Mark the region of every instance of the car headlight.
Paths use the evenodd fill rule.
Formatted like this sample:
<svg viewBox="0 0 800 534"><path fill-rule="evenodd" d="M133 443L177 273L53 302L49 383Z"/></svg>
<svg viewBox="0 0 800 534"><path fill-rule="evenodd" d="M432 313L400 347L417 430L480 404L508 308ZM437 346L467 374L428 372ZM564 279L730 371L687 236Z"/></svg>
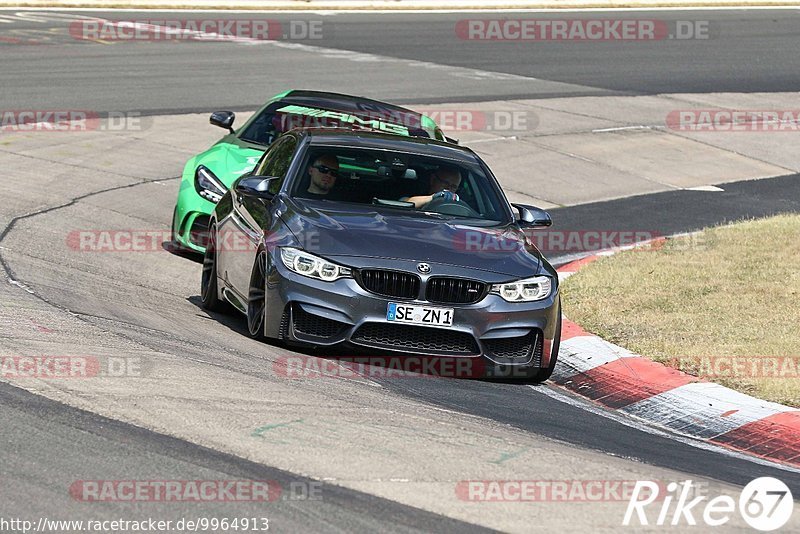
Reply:
<svg viewBox="0 0 800 534"><path fill-rule="evenodd" d="M195 188L199 195L208 200L214 203L218 203L227 191L227 187L205 166L200 165L196 170L195 175Z"/></svg>
<svg viewBox="0 0 800 534"><path fill-rule="evenodd" d="M342 278L352 276L352 272L350 268L338 265L299 249L287 247L282 247L280 250L281 259L286 268L298 274L309 277L329 282Z"/></svg>
<svg viewBox="0 0 800 534"><path fill-rule="evenodd" d="M540 300L546 298L550 295L552 288L552 281L550 277L544 276L539 276L508 283L492 285L491 293L499 295L505 300L509 302L528 302Z"/></svg>

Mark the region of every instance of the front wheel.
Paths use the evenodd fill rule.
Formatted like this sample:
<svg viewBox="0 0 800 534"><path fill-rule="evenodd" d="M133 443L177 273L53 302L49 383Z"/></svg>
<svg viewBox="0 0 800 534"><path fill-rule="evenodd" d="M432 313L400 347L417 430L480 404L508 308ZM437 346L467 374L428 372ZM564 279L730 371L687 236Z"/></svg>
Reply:
<svg viewBox="0 0 800 534"><path fill-rule="evenodd" d="M260 340L264 339L266 307L266 291L267 253L261 250L257 255L250 278L247 312L248 332L251 338Z"/></svg>
<svg viewBox="0 0 800 534"><path fill-rule="evenodd" d="M209 230L209 240L204 254L203 267L201 282L201 293L202 307L207 310L216 312L225 311L226 307L224 302L219 299L218 294L217 262L216 241L216 229L213 225Z"/></svg>

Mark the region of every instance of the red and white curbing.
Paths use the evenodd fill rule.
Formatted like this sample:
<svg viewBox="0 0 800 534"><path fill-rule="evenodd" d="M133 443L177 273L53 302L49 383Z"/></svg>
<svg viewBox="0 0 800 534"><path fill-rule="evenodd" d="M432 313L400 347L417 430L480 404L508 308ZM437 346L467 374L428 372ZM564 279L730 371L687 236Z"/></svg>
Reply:
<svg viewBox="0 0 800 534"><path fill-rule="evenodd" d="M800 410L749 396L649 360L591 334L564 317L558 365L551 379L556 384L599 404L662 429L786 465L800 468ZM632 247L625 247L600 253L568 263L558 269L560 280L565 279L586 265L598 259ZM635 246L653 246L652 241Z"/></svg>

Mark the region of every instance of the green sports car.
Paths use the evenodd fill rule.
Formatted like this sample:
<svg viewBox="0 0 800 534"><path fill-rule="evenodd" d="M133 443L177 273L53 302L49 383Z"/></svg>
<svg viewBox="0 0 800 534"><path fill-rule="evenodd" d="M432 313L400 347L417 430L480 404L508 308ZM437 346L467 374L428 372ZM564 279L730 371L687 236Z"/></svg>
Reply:
<svg viewBox="0 0 800 534"><path fill-rule="evenodd" d="M209 149L189 159L184 168L172 223L173 242L178 248L202 253L205 249L210 214L233 181L252 170L263 153L279 135L294 128L313 127L342 127L450 141L432 119L409 109L365 98L317 91L291 90L273 97L238 130L233 129L235 114L229 111L217 111L210 116L210 123L230 131Z"/></svg>

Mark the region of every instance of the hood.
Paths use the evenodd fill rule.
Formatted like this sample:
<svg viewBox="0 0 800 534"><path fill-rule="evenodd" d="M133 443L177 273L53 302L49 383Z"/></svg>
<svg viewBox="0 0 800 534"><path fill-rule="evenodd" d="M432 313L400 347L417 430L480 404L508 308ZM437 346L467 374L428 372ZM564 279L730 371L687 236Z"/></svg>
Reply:
<svg viewBox="0 0 800 534"><path fill-rule="evenodd" d="M310 252L329 257L363 257L397 259L450 265L497 273L520 278L537 274L541 264L540 253L515 224L485 228L466 225L456 219L446 220L419 212L407 215L394 210L377 208L370 205L356 205L334 204L323 201L296 199L287 199L282 219L304 248Z"/></svg>
<svg viewBox="0 0 800 534"><path fill-rule="evenodd" d="M239 146L231 143L220 142L212 147L197 158L196 165L203 165L210 169L228 188L235 179L253 169L264 151Z"/></svg>

